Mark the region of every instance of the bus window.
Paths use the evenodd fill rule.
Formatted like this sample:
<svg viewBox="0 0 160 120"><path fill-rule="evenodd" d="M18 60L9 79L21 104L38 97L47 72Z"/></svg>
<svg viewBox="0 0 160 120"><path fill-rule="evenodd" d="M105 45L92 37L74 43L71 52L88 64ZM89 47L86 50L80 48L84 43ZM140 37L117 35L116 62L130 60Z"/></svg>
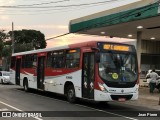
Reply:
<svg viewBox="0 0 160 120"><path fill-rule="evenodd" d="M37 55L33 55L32 59L33 63L32 61L32 67L35 68L36 68L37 60Z"/></svg>
<svg viewBox="0 0 160 120"><path fill-rule="evenodd" d="M47 58L47 62L46 67L49 68L51 67L52 63L52 52L48 52Z"/></svg>
<svg viewBox="0 0 160 120"><path fill-rule="evenodd" d="M36 64L37 56L35 55L24 55L26 56L22 56L22 68L31 68L36 67L34 65Z"/></svg>
<svg viewBox="0 0 160 120"><path fill-rule="evenodd" d="M25 56L22 56L22 68L25 68Z"/></svg>
<svg viewBox="0 0 160 120"><path fill-rule="evenodd" d="M80 61L80 50L78 49L74 50L68 50L66 56L66 67L69 68L75 68L79 67Z"/></svg>
<svg viewBox="0 0 160 120"><path fill-rule="evenodd" d="M54 52L50 52L48 53L47 62L47 67L50 68L64 68L65 66L65 55L64 51L58 51Z"/></svg>

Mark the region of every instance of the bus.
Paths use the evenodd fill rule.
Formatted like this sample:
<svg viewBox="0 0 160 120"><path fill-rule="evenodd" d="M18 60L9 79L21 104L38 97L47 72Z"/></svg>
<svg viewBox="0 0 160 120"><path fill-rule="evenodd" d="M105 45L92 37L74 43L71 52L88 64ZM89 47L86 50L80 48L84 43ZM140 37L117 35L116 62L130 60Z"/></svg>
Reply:
<svg viewBox="0 0 160 120"><path fill-rule="evenodd" d="M137 57L135 47L132 45L108 42L91 41L89 42L79 43L58 47L35 50L18 53L13 54L11 60L11 70L10 68L11 75L11 79L12 83L18 85L23 86L25 91L28 91L30 88L39 90L52 92L64 95L66 96L68 101L72 103L75 102L76 98L79 98L102 102L105 101L118 101L137 100L138 98L139 79Z"/></svg>

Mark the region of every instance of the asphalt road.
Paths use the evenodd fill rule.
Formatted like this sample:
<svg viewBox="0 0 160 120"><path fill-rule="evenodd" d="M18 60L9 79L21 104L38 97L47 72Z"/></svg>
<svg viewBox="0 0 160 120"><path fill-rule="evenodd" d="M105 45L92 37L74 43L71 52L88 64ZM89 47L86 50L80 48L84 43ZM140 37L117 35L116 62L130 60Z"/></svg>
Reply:
<svg viewBox="0 0 160 120"><path fill-rule="evenodd" d="M67 102L64 96L59 95L47 92L43 92L34 90L28 93L24 92L22 88L18 86L12 85L0 85L0 111L7 112L12 111L18 111L21 113L26 113L25 111L29 112L30 113L36 112L40 113L42 117L38 117L20 118L6 118L8 117L3 118L1 117L0 120L36 120L83 120L100 120L98 119L105 120L155 120L159 120L159 117L138 117L139 112L140 113L145 113L143 114L152 113L156 115L157 111L143 107L139 107L126 104L117 102L112 102L100 104L98 103L94 103L90 101L78 100L78 102L74 104L71 104Z"/></svg>

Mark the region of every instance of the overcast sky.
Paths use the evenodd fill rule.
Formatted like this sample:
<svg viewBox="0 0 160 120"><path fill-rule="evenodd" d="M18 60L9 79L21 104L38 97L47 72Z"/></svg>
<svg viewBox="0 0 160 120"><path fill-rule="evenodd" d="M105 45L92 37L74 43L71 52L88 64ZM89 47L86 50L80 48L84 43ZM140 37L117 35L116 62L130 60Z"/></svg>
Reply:
<svg viewBox="0 0 160 120"><path fill-rule="evenodd" d="M46 39L55 36L69 32L68 31L68 25L70 20L88 15L99 12L116 7L127 4L137 1L141 1L139 0L0 0L0 29L5 29L6 31L10 31L12 22L14 22L14 28L15 30L28 29L33 29L38 30L45 34ZM47 47L51 47L56 46L78 42L89 40L108 40L108 38L104 37L95 37L72 35L74 34L67 36L55 39L55 40L48 41L48 43ZM77 5L76 7L72 6L68 7L70 5ZM104 2L102 3L97 4L99 3L98 2ZM87 5L82 5L84 4L89 4ZM123 39L119 39L122 40L123 42Z"/></svg>

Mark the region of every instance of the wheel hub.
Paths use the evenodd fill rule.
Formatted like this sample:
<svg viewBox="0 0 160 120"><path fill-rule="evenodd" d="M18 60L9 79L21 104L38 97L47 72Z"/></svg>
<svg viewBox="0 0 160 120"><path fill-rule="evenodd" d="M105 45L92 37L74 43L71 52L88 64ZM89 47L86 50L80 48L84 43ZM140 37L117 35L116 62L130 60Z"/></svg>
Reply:
<svg viewBox="0 0 160 120"><path fill-rule="evenodd" d="M73 98L74 93L73 90L69 90L68 94L69 98Z"/></svg>

